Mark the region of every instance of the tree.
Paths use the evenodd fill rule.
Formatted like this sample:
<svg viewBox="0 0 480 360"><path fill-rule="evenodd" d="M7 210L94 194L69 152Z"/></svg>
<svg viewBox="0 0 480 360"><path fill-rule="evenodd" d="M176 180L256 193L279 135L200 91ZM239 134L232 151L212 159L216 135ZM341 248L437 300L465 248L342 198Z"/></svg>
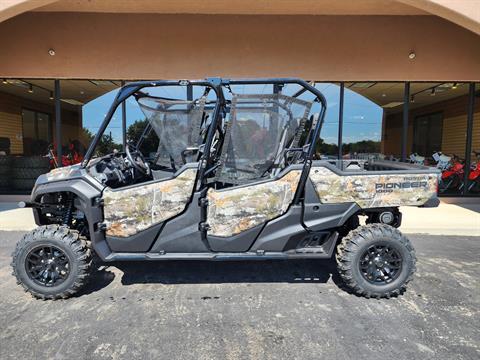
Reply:
<svg viewBox="0 0 480 360"><path fill-rule="evenodd" d="M379 141L367 140L364 140L353 143L349 143L344 145L347 153L379 153L380 151L380 147L381 143Z"/></svg>
<svg viewBox="0 0 480 360"><path fill-rule="evenodd" d="M148 124L148 122L145 118L144 120L137 120L128 127L127 132L127 139L135 144L138 142L144 130ZM140 150L143 154L147 156L151 153L155 153L157 151L159 139L154 131L150 131L150 133L145 137L141 146Z"/></svg>
<svg viewBox="0 0 480 360"><path fill-rule="evenodd" d="M317 154L326 155L336 155L338 152L338 145L336 144L325 143L323 139L319 138L316 144L316 152Z"/></svg>
<svg viewBox="0 0 480 360"><path fill-rule="evenodd" d="M111 133L107 134L103 134L99 142L96 147L96 155L99 156L103 156L114 152L115 150L120 151L122 150L122 144L119 144L115 142Z"/></svg>
<svg viewBox="0 0 480 360"><path fill-rule="evenodd" d="M103 156L114 152L114 150L118 150L118 151L122 150L122 145L115 142L111 133L107 134L104 133L100 139L100 140L96 147L95 152L95 156ZM92 131L86 128L82 128L82 131L80 135L80 142L87 148L95 136Z"/></svg>
<svg viewBox="0 0 480 360"><path fill-rule="evenodd" d="M83 144L87 149L94 137L94 134L87 128L81 128L81 131L79 135L80 138L79 139L82 144Z"/></svg>

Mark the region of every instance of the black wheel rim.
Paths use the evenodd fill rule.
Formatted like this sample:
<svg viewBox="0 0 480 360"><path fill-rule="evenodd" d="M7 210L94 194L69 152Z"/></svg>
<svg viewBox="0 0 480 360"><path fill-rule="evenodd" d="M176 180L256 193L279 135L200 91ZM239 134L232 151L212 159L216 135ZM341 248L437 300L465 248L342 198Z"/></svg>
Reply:
<svg viewBox="0 0 480 360"><path fill-rule="evenodd" d="M25 262L26 271L30 279L36 283L43 286L50 287L59 285L68 278L70 271L70 262L66 254L60 249L54 246L45 245L34 248L27 254Z"/></svg>
<svg viewBox="0 0 480 360"><path fill-rule="evenodd" d="M399 252L392 246L384 244L381 245L377 244L369 247L364 253L360 259L359 266L362 275L370 284L382 285L390 283L398 277L401 271L402 263L402 258Z"/></svg>

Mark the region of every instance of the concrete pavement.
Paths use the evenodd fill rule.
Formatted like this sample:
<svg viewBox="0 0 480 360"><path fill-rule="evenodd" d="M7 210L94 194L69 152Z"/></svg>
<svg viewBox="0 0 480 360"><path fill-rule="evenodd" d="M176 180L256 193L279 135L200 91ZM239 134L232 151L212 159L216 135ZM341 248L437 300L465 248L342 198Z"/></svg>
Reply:
<svg viewBox="0 0 480 360"><path fill-rule="evenodd" d="M52 302L33 299L18 286L10 273L10 255L16 242L23 234L18 232L0 232L0 359L89 359L283 359L428 360L471 360L480 358L480 268L479 264L480 238L409 235L417 252L417 274L403 296L387 300L364 299L347 293L339 288L339 281L333 261L304 261L226 262L179 261L117 264L96 272L89 287L76 298Z"/></svg>
<svg viewBox="0 0 480 360"><path fill-rule="evenodd" d="M401 207L400 209L403 215L402 225L400 230L405 233L421 233L433 235L453 235L476 236L480 236L480 197L477 203L459 204L451 204L442 201L439 207L433 208Z"/></svg>
<svg viewBox="0 0 480 360"><path fill-rule="evenodd" d="M31 209L24 208L22 209L18 208L17 203L0 203L0 230L13 231L28 231L33 229L37 226L34 221L33 213Z"/></svg>

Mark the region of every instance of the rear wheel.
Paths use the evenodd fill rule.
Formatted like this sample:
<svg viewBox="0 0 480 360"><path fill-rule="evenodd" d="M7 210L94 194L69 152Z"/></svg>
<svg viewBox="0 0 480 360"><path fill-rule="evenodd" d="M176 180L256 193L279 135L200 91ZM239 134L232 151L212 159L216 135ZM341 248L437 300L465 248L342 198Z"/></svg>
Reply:
<svg viewBox="0 0 480 360"><path fill-rule="evenodd" d="M91 261L91 251L88 247L86 239L77 232L64 226L54 225L40 227L25 235L17 245L13 255L12 267L18 283L35 297L43 299L53 299L66 298L78 292L86 283L90 273Z"/></svg>
<svg viewBox="0 0 480 360"><path fill-rule="evenodd" d="M369 224L358 228L350 232L337 247L336 259L339 273L346 286L359 296L383 298L399 295L405 290L407 284L412 278L415 271L415 265L416 261L415 252L409 240L394 227L383 224Z"/></svg>

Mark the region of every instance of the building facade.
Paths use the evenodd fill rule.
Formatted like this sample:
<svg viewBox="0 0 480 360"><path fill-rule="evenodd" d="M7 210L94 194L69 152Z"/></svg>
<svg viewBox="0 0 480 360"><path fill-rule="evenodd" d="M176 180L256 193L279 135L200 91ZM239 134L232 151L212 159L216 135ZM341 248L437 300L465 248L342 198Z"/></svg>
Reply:
<svg viewBox="0 0 480 360"><path fill-rule="evenodd" d="M17 159L7 167L0 159L0 192L27 192L32 181L24 181L53 164L40 158L52 150L56 156L84 150L107 110L108 102L122 81L137 80L221 77L300 77L313 82L325 93L329 104L319 154L329 157L358 157L379 156L405 161L413 154L423 157L425 163L435 165L434 153L441 152L463 163L462 181L443 195L478 196L467 188L469 168L479 160L475 153L480 147L480 0L360 0L356 1L320 0L208 0L204 1L106 0L5 0L0 6L0 151ZM122 142L121 129L139 120L137 112L127 104L110 132L112 142ZM16 165L21 169L32 165L36 171L13 170ZM18 180L4 174L18 174Z"/></svg>

